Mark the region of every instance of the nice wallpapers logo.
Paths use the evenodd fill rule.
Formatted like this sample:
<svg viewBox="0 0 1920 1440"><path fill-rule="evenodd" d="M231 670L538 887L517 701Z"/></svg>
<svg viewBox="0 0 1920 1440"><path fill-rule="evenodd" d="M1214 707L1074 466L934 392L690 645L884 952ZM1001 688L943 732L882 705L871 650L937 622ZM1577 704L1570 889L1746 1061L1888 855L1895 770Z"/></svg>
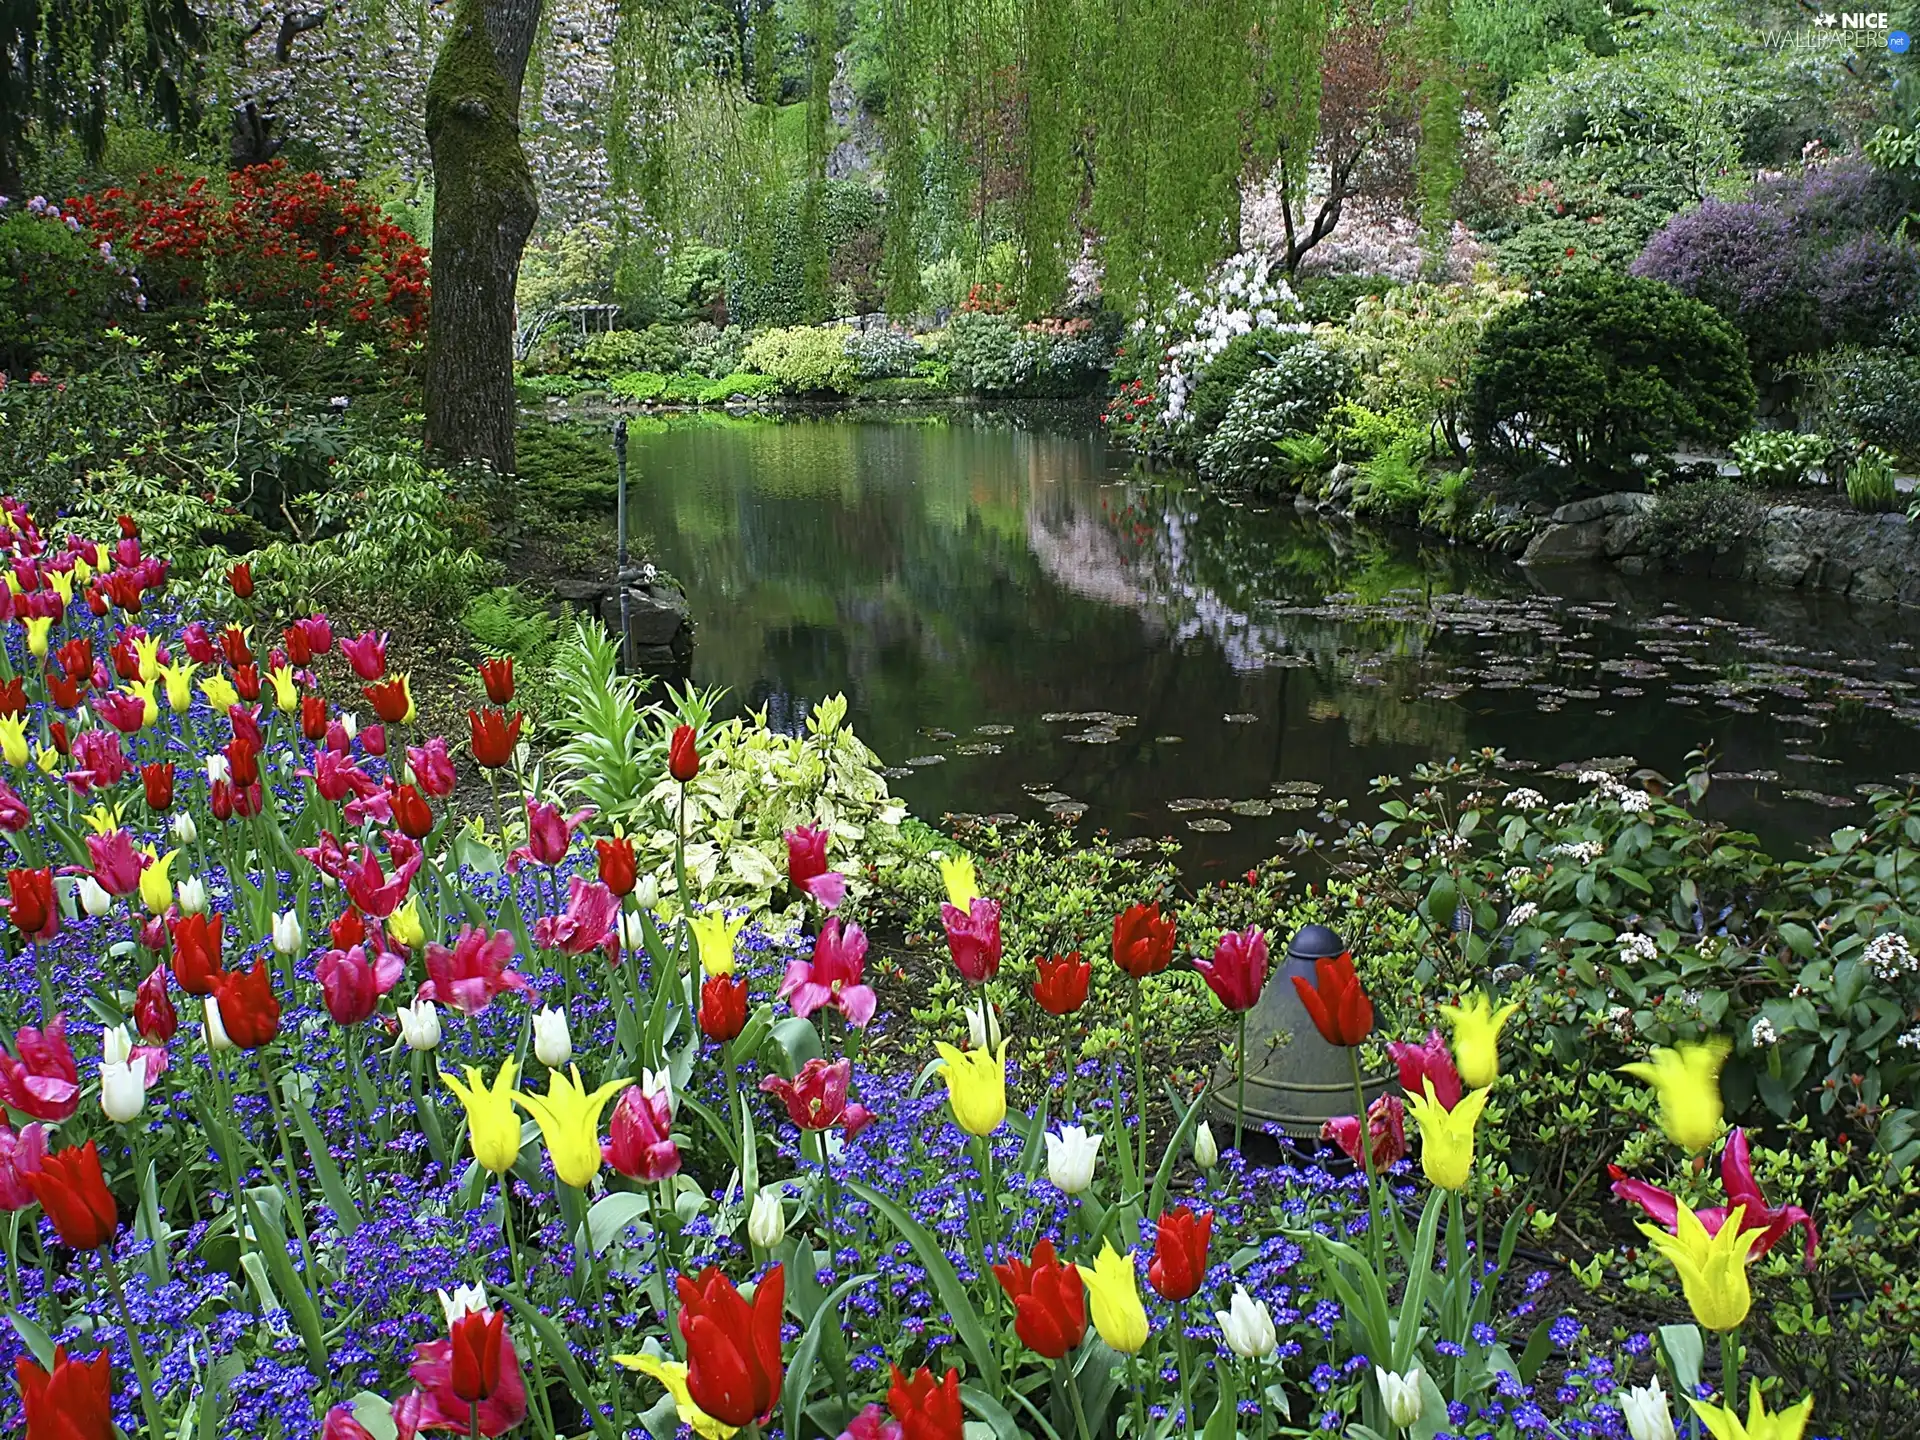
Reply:
<svg viewBox="0 0 1920 1440"><path fill-rule="evenodd" d="M1891 12L1870 10L1829 10L1811 0L1800 0L1800 8L1805 18L1803 25L1770 28L1762 32L1762 40L1773 49L1814 50L1876 48L1882 44L1893 54L1904 55L1911 49L1911 37L1907 31L1894 26Z"/></svg>

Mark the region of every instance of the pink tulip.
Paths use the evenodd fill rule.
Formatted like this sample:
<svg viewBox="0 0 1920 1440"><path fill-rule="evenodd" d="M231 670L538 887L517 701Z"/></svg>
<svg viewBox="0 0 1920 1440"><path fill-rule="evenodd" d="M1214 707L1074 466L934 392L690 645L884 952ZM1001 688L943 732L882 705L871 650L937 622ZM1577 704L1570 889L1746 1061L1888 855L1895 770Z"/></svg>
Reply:
<svg viewBox="0 0 1920 1440"><path fill-rule="evenodd" d="M1772 1207L1759 1188L1752 1171L1748 1144L1743 1129L1735 1127L1730 1133L1723 1152L1721 1169L1728 1205L1695 1212L1709 1235L1717 1234L1733 1208L1744 1206L1741 1230L1762 1229L1762 1234L1747 1257L1750 1261L1764 1255L1796 1225L1805 1229L1804 1259L1808 1270L1813 1269L1818 1247L1818 1233L1809 1213L1797 1206ZM1622 1199L1638 1205L1656 1223L1671 1231L1676 1231L1678 1210L1674 1195L1648 1183L1629 1178L1619 1166L1609 1165L1613 1192Z"/></svg>
<svg viewBox="0 0 1920 1440"><path fill-rule="evenodd" d="M471 1407L454 1393L452 1343L449 1337L415 1346L410 1373L418 1388L395 1401L391 1413L400 1437L405 1440L423 1431L448 1431L458 1435L470 1434ZM477 1406L478 1433L484 1437L498 1437L520 1425L526 1419L527 1405L525 1382L511 1336L501 1334L500 1376L497 1388Z"/></svg>
<svg viewBox="0 0 1920 1440"><path fill-rule="evenodd" d="M778 994L789 1001L793 1013L803 1019L826 1005L838 1009L852 1025L863 1030L873 1017L877 997L862 981L867 938L858 924L843 925L837 918L829 918L818 935L811 962L797 959L790 962Z"/></svg>
<svg viewBox="0 0 1920 1440"><path fill-rule="evenodd" d="M388 636L385 631L377 634L370 630L355 639L342 639L339 647L358 677L365 682L379 681L385 675L387 662L386 652Z"/></svg>
<svg viewBox="0 0 1920 1440"><path fill-rule="evenodd" d="M942 902L941 914L952 960L962 977L970 984L983 984L997 976L1002 957L1001 910L999 902L976 896L965 914L950 903Z"/></svg>
<svg viewBox="0 0 1920 1440"><path fill-rule="evenodd" d="M145 701L139 696L115 690L94 693L89 698L89 704L104 722L123 734L133 734L142 729L145 722Z"/></svg>
<svg viewBox="0 0 1920 1440"><path fill-rule="evenodd" d="M826 827L809 826L797 827L785 835L788 854L789 880L793 888L811 896L826 909L832 910L843 900L847 883L844 875L828 868L826 854L830 836Z"/></svg>
<svg viewBox="0 0 1920 1440"><path fill-rule="evenodd" d="M324 1002L332 1021L341 1026L356 1025L371 1017L383 996L391 990L404 973L404 963L399 955L382 948L370 962L363 945L356 945L347 950L328 949L316 964L316 978L322 989Z"/></svg>
<svg viewBox="0 0 1920 1440"><path fill-rule="evenodd" d="M489 934L484 930L465 925L451 950L435 941L427 944L425 962L430 978L420 989L418 996L451 1006L470 1016L483 1012L497 995L508 989L526 991L526 979L508 967L514 956L514 938L507 930Z"/></svg>
<svg viewBox="0 0 1920 1440"><path fill-rule="evenodd" d="M111 787L125 777L132 768L119 735L108 729L93 728L81 732L72 738L69 768L64 772L63 779L79 795L88 795L94 787Z"/></svg>
<svg viewBox="0 0 1920 1440"><path fill-rule="evenodd" d="M1383 1095L1370 1105L1367 1111L1375 1171L1383 1171L1401 1159L1407 1152L1404 1102L1397 1096ZM1361 1163L1359 1124L1355 1115L1333 1117L1323 1124L1321 1139L1333 1141L1357 1165Z"/></svg>
<svg viewBox="0 0 1920 1440"><path fill-rule="evenodd" d="M562 915L541 917L533 927L532 940L543 948L557 949L578 956L603 947L613 941L620 903L607 886L597 881L589 882L579 875L570 876L568 902Z"/></svg>
<svg viewBox="0 0 1920 1440"><path fill-rule="evenodd" d="M182 627L180 634L183 646L191 659L199 665L212 665L222 658L205 622L193 621Z"/></svg>
<svg viewBox="0 0 1920 1440"><path fill-rule="evenodd" d="M576 828L594 813L591 807L564 816L556 804L534 801L527 805L528 843L514 850L506 863L509 873L517 872L521 865L529 861L548 867L556 866L564 860Z"/></svg>
<svg viewBox="0 0 1920 1440"><path fill-rule="evenodd" d="M335 805L340 804L350 794L363 799L379 790L379 784L369 776L346 754L328 749L322 749L316 753L312 770L297 770L298 777L312 779L318 795Z"/></svg>
<svg viewBox="0 0 1920 1440"><path fill-rule="evenodd" d="M351 1405L341 1404L333 1407L328 1413L323 1424L320 1440L374 1440L371 1432L358 1422Z"/></svg>
<svg viewBox="0 0 1920 1440"><path fill-rule="evenodd" d="M35 1203L35 1198L25 1180L25 1175L38 1171L47 1151L45 1127L38 1123L27 1124L17 1134L0 1118L0 1211L11 1213Z"/></svg>
<svg viewBox="0 0 1920 1440"><path fill-rule="evenodd" d="M455 789L456 773L444 737L434 736L423 747L408 747L406 751L407 762L415 783L427 795L438 798L449 794Z"/></svg>
<svg viewBox="0 0 1920 1440"><path fill-rule="evenodd" d="M671 1136L671 1109L669 1096L664 1089L648 1094L636 1086L625 1089L609 1120L609 1138L602 1146L603 1158L613 1169L628 1177L650 1182L669 1178L680 1170L681 1158Z"/></svg>
<svg viewBox="0 0 1920 1440"><path fill-rule="evenodd" d="M330 653L334 645L334 635L329 618L322 612L296 621L295 625L304 632L311 653L317 656Z"/></svg>
<svg viewBox="0 0 1920 1440"><path fill-rule="evenodd" d="M4 780L0 780L0 831L15 833L25 828L31 821L31 811L24 801Z"/></svg>
<svg viewBox="0 0 1920 1440"><path fill-rule="evenodd" d="M388 837L389 858L398 866L392 877L388 877L374 851L363 843L360 862L343 875L343 883L353 904L365 915L382 919L394 913L422 862L422 854L418 845L400 832L391 832Z"/></svg>
<svg viewBox="0 0 1920 1440"><path fill-rule="evenodd" d="M58 1124L73 1115L78 1107L78 1072L75 1057L65 1037L64 1014L59 1014L42 1030L23 1025L14 1036L14 1055L0 1053L0 1104L36 1119Z"/></svg>
<svg viewBox="0 0 1920 1440"><path fill-rule="evenodd" d="M1421 1045L1393 1041L1386 1046L1388 1053L1398 1068L1401 1084L1410 1096L1424 1095L1424 1082L1432 1080L1435 1100L1445 1109L1451 1111L1461 1098L1463 1088L1461 1078L1445 1041L1437 1030L1432 1030Z"/></svg>
<svg viewBox="0 0 1920 1440"><path fill-rule="evenodd" d="M1196 960L1193 965L1228 1012L1241 1013L1251 1010L1260 998L1269 974L1269 952L1266 938L1257 925L1242 931L1228 931L1219 938L1212 961Z"/></svg>
<svg viewBox="0 0 1920 1440"><path fill-rule="evenodd" d="M134 847L131 834L123 827L106 835L88 834L86 841L92 863L93 878L109 895L124 896L137 890L141 874L150 862L149 857Z"/></svg>

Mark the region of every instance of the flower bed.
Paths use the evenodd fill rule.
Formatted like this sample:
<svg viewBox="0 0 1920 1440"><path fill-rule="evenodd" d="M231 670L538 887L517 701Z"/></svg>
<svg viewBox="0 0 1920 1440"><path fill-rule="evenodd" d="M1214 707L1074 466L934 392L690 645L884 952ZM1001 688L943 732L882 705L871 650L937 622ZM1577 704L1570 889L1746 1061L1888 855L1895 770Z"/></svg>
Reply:
<svg viewBox="0 0 1920 1440"><path fill-rule="evenodd" d="M1740 1130L1723 1142L1719 1043L1674 1043L1640 1064L1681 1155L1722 1154L1726 1205L1701 1208L1624 1172L1619 1185L1695 1315L1654 1331L1551 1312L1516 1248L1538 1217L1491 1210L1474 1144L1501 1124L1501 1027L1515 1007L1476 990L1447 1012L1453 1035L1390 1045L1403 1089L1328 1131L1348 1159L1262 1163L1219 1143L1205 1117L1213 1089L1147 1066L1147 1035L1197 948L1226 1049L1271 979L1269 944L1257 927L1183 936L1171 910L1121 897L1108 953L1003 961L1001 901L981 895L974 860L943 853L941 921L973 1034L964 1048L913 1019L919 993L849 917L873 882L842 829L795 825L775 909L727 910L690 886L684 808L713 758L690 726L666 745L659 807L675 830L668 878L526 756L508 667L489 664L466 746L418 733L408 675L390 671L383 636L335 637L325 617L260 614L245 566L229 574L230 595L170 613L167 569L127 522L118 537L53 542L10 504L5 676L0 677L0 826L11 844L0 1160L9 1319L0 1353L19 1373L30 1440L153 1436L627 1435L928 1437L1295 1434L1672 1435L1660 1375L1716 1435L1800 1436L1811 1400L1733 1397L1766 1353L1746 1268L1803 1216L1761 1196ZM1383 1031L1367 986L1392 971L1345 955L1297 984L1319 1037L1362 1063ZM1125 1040L1057 1075L1009 1062L1001 1029L1072 1037L1095 1022L1089 989L1119 997Z"/></svg>

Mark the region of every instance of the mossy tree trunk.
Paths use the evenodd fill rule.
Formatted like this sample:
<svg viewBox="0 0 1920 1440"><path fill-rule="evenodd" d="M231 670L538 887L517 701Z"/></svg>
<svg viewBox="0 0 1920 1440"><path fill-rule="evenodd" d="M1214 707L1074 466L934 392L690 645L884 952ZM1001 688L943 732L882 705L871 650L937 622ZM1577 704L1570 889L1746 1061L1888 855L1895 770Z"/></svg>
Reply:
<svg viewBox="0 0 1920 1440"><path fill-rule="evenodd" d="M439 55L427 89L426 127L435 176L430 309L425 377L425 446L441 460L484 460L505 474L514 470L515 393L513 385L514 295L522 251L538 214L536 191L520 139L518 117L523 79L543 0L456 0L453 25Z"/></svg>

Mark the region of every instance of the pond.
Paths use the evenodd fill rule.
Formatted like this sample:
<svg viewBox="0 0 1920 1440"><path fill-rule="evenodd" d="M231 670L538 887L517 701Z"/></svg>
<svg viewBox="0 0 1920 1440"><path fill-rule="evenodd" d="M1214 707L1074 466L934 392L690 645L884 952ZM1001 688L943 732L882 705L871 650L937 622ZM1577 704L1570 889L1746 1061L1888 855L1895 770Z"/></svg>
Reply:
<svg viewBox="0 0 1920 1440"><path fill-rule="evenodd" d="M1908 783L1920 710L1920 612L1852 605L1832 597L1669 578L1628 580L1607 567L1527 570L1475 551L1208 494L1181 476L1143 475L1096 434L976 417L929 423L705 417L635 423L631 447L633 515L659 561L685 583L699 627L693 678L793 729L820 698L844 691L854 727L887 763L895 790L922 816L1049 818L1121 837L1178 836L1193 879L1238 872L1302 828L1325 832L1324 801L1346 796L1363 812L1373 777L1481 747L1502 747L1519 773L1596 761L1681 777L1692 751L1711 746L1716 776L1708 809L1782 847L1860 816L1873 785Z"/></svg>

